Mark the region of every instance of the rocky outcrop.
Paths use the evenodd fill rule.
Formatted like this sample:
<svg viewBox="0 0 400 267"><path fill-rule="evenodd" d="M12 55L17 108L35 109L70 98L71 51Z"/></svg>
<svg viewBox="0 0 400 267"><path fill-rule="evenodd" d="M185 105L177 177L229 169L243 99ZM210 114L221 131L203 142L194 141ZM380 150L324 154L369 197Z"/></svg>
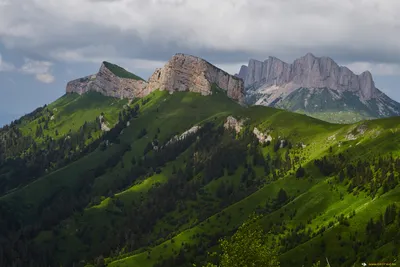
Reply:
<svg viewBox="0 0 400 267"><path fill-rule="evenodd" d="M241 129L242 131L242 125L243 127L244 120L240 120L240 121L236 119L236 118L232 116L228 116L226 122L224 124L224 128L227 129L233 129L237 132L235 133L240 133Z"/></svg>
<svg viewBox="0 0 400 267"><path fill-rule="evenodd" d="M167 90L171 92L176 91L188 91L201 93L203 95L208 95L212 94L212 85L215 84L220 88L226 92L229 97L239 102L243 102L244 98L244 84L242 80L229 74L206 61L200 58L194 56L182 54L177 54L171 58L163 68L156 70L150 78L148 87L150 91L158 89L161 90Z"/></svg>
<svg viewBox="0 0 400 267"><path fill-rule="evenodd" d="M189 136L194 134L198 132L201 128L201 126L196 125L194 126L180 135L177 135L172 138L172 139L167 142L165 146L167 146L176 142L181 141L188 137Z"/></svg>
<svg viewBox="0 0 400 267"><path fill-rule="evenodd" d="M242 67L237 77L244 78L245 87L253 86L266 88L271 87L276 87L288 93L299 88L328 88L342 92L349 91L357 93L362 100L369 100L374 98L376 90L375 85L370 72L366 71L359 75L355 74L346 67L340 66L328 57L315 57L313 54L309 53L304 56L296 60L291 64L286 63L274 57L270 57L263 62L252 59L250 60L247 68Z"/></svg>
<svg viewBox="0 0 400 267"><path fill-rule="evenodd" d="M85 93L89 91L93 91L101 93L104 95L119 98L132 98L141 97L145 96L150 93L147 86L147 82L140 80L133 79L127 78L122 78L117 76L106 67L104 63L100 67L99 73L75 80L71 81L67 84L66 92L69 93L74 92L80 94Z"/></svg>
<svg viewBox="0 0 400 267"><path fill-rule="evenodd" d="M254 127L253 132L254 135L256 136L260 143L265 144L263 143L271 142L272 140L272 136L268 134L261 132L258 128Z"/></svg>
<svg viewBox="0 0 400 267"><path fill-rule="evenodd" d="M103 116L101 115L100 114L99 119L101 126L101 130L106 132L110 131L110 129L105 121Z"/></svg>

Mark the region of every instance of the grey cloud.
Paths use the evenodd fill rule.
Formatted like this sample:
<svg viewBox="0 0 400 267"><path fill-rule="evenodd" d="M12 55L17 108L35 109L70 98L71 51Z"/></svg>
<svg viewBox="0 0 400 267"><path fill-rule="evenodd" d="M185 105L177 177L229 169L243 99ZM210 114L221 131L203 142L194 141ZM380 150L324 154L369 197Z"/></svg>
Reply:
<svg viewBox="0 0 400 267"><path fill-rule="evenodd" d="M275 56L289 62L310 51L318 56L329 56L337 61L345 63L360 62L400 64L400 44L399 23L395 13L400 7L400 3L396 0L387 1L335 0L318 1L276 0L263 1L259 0L223 0L219 1L207 0L156 0L150 1L128 0L124 1L86 0L53 1L49 0L13 0L0 10L0 40L10 48L17 48L61 61L73 60L73 56L79 56L82 60L94 58L125 58L159 61L167 61L174 53L181 52L202 56L214 64L235 64L247 62L249 58L265 59L269 56Z"/></svg>

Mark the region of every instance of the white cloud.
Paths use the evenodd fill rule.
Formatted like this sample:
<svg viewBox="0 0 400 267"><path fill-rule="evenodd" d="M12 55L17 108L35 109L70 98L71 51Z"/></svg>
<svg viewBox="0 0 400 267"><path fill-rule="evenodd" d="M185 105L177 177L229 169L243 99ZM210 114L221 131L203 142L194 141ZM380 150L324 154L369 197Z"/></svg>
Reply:
<svg viewBox="0 0 400 267"><path fill-rule="evenodd" d="M35 75L35 78L39 81L45 83L50 83L54 82L55 78L51 73L51 68L53 64L53 63L46 61L38 61L26 58L24 63L20 68L16 68L13 64L6 62L2 60L2 56L0 53L0 72L11 71L18 71L27 74Z"/></svg>
<svg viewBox="0 0 400 267"><path fill-rule="evenodd" d="M54 82L55 78L54 76L48 73L44 73L42 74L38 74L36 75L36 79L44 83L50 83Z"/></svg>
<svg viewBox="0 0 400 267"><path fill-rule="evenodd" d="M55 78L51 73L51 68L53 64L53 63L46 61L38 61L26 58L24 63L19 70L23 73L28 74L35 75L36 79L41 82L46 83L50 83L54 82Z"/></svg>
<svg viewBox="0 0 400 267"><path fill-rule="evenodd" d="M52 65L52 63L47 61L38 61L27 58L26 57L24 65L21 66L20 70L25 73L30 74L38 74L45 73L49 72L50 68Z"/></svg>

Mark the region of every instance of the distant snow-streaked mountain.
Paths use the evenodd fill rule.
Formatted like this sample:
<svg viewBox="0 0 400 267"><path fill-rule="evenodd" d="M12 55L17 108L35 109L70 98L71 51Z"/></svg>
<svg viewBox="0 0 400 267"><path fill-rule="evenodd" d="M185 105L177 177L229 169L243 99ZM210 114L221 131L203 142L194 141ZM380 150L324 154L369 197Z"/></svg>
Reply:
<svg viewBox="0 0 400 267"><path fill-rule="evenodd" d="M247 102L251 104L271 106L307 114L322 119L334 122L351 122L360 120L400 115L400 104L393 100L376 88L372 76L368 70L356 76L348 67L339 66L335 61L328 57L317 57L309 53L289 64L274 57L270 57L263 62L251 59L248 66L242 66L239 72L236 76L244 80Z"/></svg>

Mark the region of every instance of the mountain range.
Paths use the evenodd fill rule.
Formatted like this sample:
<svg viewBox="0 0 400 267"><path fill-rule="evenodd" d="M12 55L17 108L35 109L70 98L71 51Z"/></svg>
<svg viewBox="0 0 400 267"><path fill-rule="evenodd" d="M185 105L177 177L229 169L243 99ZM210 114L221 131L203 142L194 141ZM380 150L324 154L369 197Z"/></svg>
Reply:
<svg viewBox="0 0 400 267"><path fill-rule="evenodd" d="M242 66L237 76L245 81L247 104L262 105L286 109L291 111L303 113L318 118L333 122L347 123L367 119L379 118L400 115L400 104L391 99L376 87L370 72L366 71L357 76L349 68L340 66L329 57L316 57L309 53L289 64L271 56L263 62L251 59L248 66Z"/></svg>
<svg viewBox="0 0 400 267"><path fill-rule="evenodd" d="M264 62L253 61L234 76L195 56L176 54L147 81L115 64L103 62L97 73L69 82L65 94L54 102L37 109L0 129L0 266L24 267L63 266L86 267L178 267L201 266L213 267L274 266L317 266L329 260L329 266L359 266L366 262L396 262L400 255L398 243L400 239L400 138L399 134L400 117L378 111L396 109L398 104L376 89L369 73L357 76L326 58L317 58L309 54L290 65L276 59ZM348 109L348 115L360 114L359 119L376 104L376 115L392 117L342 124L337 124L310 117L333 111L331 107L341 101L355 109ZM309 116L274 107L305 102L310 103L334 102L315 111L296 108L296 112L306 112ZM247 104L258 97L259 105L265 101L269 106Z"/></svg>
<svg viewBox="0 0 400 267"><path fill-rule="evenodd" d="M400 115L400 104L391 99L376 87L370 72L366 71L357 76L346 67L341 67L328 57L317 57L309 53L290 64L286 63L274 57L270 57L263 62L251 59L248 66L242 66L238 74L233 76L202 59L191 55L177 54L161 69L157 69L151 77L146 81L131 74L124 69L108 62L103 63L98 73L69 82L67 86L67 92L76 92L81 94L88 91L94 91L102 93L107 96L122 98L144 97L156 89L174 91L186 91L199 92L203 95L211 95L211 85L215 83L226 91L230 97L244 104L270 106L304 114L330 122L343 123L349 123L367 119L373 119Z"/></svg>
<svg viewBox="0 0 400 267"><path fill-rule="evenodd" d="M188 91L201 93L203 95L209 95L212 93L211 89L213 84L225 90L229 97L241 103L244 99L244 85L242 80L229 74L206 61L200 58L194 56L181 54L175 54L162 69L157 69L147 82L140 78L129 73L123 68L107 62L103 62L98 73L69 82L66 89L67 93L76 92L80 94L90 91L94 91L99 92L107 96L122 98L129 98L142 97L147 95L155 90L167 90L171 92L178 91Z"/></svg>

